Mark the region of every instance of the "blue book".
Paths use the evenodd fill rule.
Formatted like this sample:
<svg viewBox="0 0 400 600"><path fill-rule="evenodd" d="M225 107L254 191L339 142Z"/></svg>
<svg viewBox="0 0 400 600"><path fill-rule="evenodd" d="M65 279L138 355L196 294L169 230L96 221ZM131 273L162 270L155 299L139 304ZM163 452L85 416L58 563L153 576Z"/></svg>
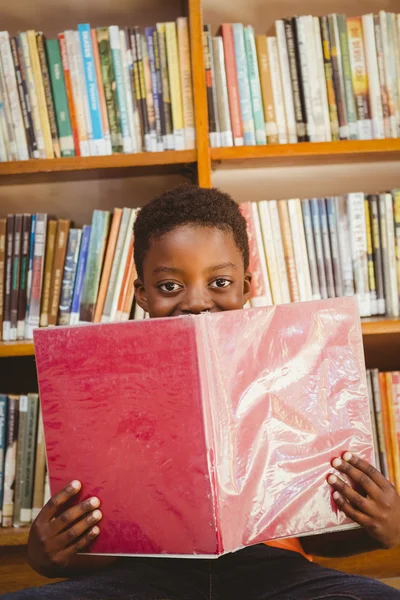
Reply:
<svg viewBox="0 0 400 600"><path fill-rule="evenodd" d="M27 326L29 315L30 306L31 290L32 284L33 266L33 262L35 242L36 220L36 214L33 214L31 218L31 226L29 246L28 272L27 277L27 303L26 308L25 327L25 331ZM26 330L25 332L25 336L27 339Z"/></svg>
<svg viewBox="0 0 400 600"><path fill-rule="evenodd" d="M145 31L148 53L151 78L151 83L154 106L156 126L156 143L158 151L164 151L163 142L161 120L162 90L159 86L159 80L156 67L156 56L155 39L157 45L157 32L155 27L146 27Z"/></svg>
<svg viewBox="0 0 400 600"><path fill-rule="evenodd" d="M59 325L68 325L70 321L70 317L73 297L75 280L77 269L81 239L82 235L82 230L78 229L70 229L63 275L62 286L60 300L58 322Z"/></svg>
<svg viewBox="0 0 400 600"><path fill-rule="evenodd" d="M91 154L96 156L108 154L104 135L97 79L93 53L90 24L79 24L78 29L86 83L86 92L88 97L92 129Z"/></svg>
<svg viewBox="0 0 400 600"><path fill-rule="evenodd" d="M75 283L72 301L70 319L69 324L76 324L79 322L80 304L87 263L89 244L90 242L91 226L86 224L83 228L82 233L81 243Z"/></svg>
<svg viewBox="0 0 400 600"><path fill-rule="evenodd" d="M121 51L120 31L118 26L109 26L109 37L116 84L117 100L120 117L121 128L123 141L123 149L124 153L132 153L134 151L127 108L127 95L125 87L123 72L123 67Z"/></svg>
<svg viewBox="0 0 400 600"><path fill-rule="evenodd" d="M314 198L310 200L311 214L316 256L317 265L321 296L322 299L328 299L327 285L325 271L324 250L323 252L322 234L318 199Z"/></svg>
<svg viewBox="0 0 400 600"><path fill-rule="evenodd" d="M6 439L7 421L6 417L7 415L8 397L5 395L0 395L0 522L1 520L1 508L3 504L3 498L4 476L5 457Z"/></svg>
<svg viewBox="0 0 400 600"><path fill-rule="evenodd" d="M333 272L332 254L331 253L329 230L325 198L319 198L318 200L320 217L322 242L324 258L326 281L327 284L328 298L335 298L335 290Z"/></svg>
<svg viewBox="0 0 400 600"><path fill-rule="evenodd" d="M255 145L256 141L250 87L244 37L244 28L242 24L235 22L232 26L238 81L240 105L244 131L244 145Z"/></svg>

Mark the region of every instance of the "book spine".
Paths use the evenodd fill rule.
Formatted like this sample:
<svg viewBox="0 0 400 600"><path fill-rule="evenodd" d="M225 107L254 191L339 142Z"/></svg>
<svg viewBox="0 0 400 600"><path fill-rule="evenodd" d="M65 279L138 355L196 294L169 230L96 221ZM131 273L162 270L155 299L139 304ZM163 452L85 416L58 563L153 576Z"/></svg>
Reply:
<svg viewBox="0 0 400 600"><path fill-rule="evenodd" d="M9 160L18 160L18 155L14 129L12 119L11 107L8 95L4 71L1 59L0 60L0 95L2 102L1 118L2 126L2 135L8 143L7 151Z"/></svg>
<svg viewBox="0 0 400 600"><path fill-rule="evenodd" d="M12 54L18 91L22 115L24 124L27 143L30 157L35 158L39 157L33 126L31 110L25 72L20 44L18 36L10 38L10 43Z"/></svg>
<svg viewBox="0 0 400 600"><path fill-rule="evenodd" d="M96 151L93 141L93 134L91 114L90 103L90 99L86 89L86 81L84 61L83 54L81 50L80 36L79 32L74 30L72 33L72 49L74 54L79 93L82 104L85 123L88 141L89 155L94 155Z"/></svg>
<svg viewBox="0 0 400 600"><path fill-rule="evenodd" d="M226 75L227 79L229 103L234 143L235 146L244 146L244 134L243 123L241 113L239 93L238 75L236 65L234 42L232 24L223 23L222 28L222 33L225 56Z"/></svg>
<svg viewBox="0 0 400 600"><path fill-rule="evenodd" d="M166 41L166 30L165 23L157 23L158 42L159 46L160 64L162 87L162 94L164 111L165 127L166 131L164 141L164 148L167 150L173 150L175 146L174 141L172 117L172 111L170 87L169 83Z"/></svg>
<svg viewBox="0 0 400 600"><path fill-rule="evenodd" d="M72 304L73 294L81 240L82 230L78 229L70 229L62 281L60 300L58 315L58 325L69 325Z"/></svg>
<svg viewBox="0 0 400 600"><path fill-rule="evenodd" d="M118 303L123 283L124 272L128 259L128 255L132 255L133 251L133 227L137 211L134 209L130 211L126 233L121 254L119 267L117 271L110 312L110 320L115 321L117 314Z"/></svg>
<svg viewBox="0 0 400 600"><path fill-rule="evenodd" d="M314 39L316 54L316 63L318 74L319 88L322 107L322 117L324 128L324 137L325 141L332 141L332 137L330 113L329 107L328 96L327 83L325 75L325 69L324 54L322 44L322 39L320 21L318 17L313 17Z"/></svg>
<svg viewBox="0 0 400 600"><path fill-rule="evenodd" d="M23 467L24 471L23 476L23 483L21 491L21 504L20 517L21 525L30 524L32 517L33 488L34 482L35 454L36 448L37 426L39 398L37 394L28 394L28 401L27 428L26 432Z"/></svg>
<svg viewBox="0 0 400 600"><path fill-rule="evenodd" d="M7 219L0 219L0 341L3 337L3 328L4 308L5 276L6 254L6 237Z"/></svg>
<svg viewBox="0 0 400 600"><path fill-rule="evenodd" d="M346 17L343 15L336 15L338 27L340 43L342 65L343 73L345 98L347 117L349 128L349 135L350 139L357 139L358 135L357 126L357 118L352 76L348 40L347 34Z"/></svg>
<svg viewBox="0 0 400 600"><path fill-rule="evenodd" d="M351 234L351 243L352 251L353 269L355 280L355 290L359 302L360 316L371 316L371 307L368 277L367 246L366 225L364 201L364 193L353 193L347 195L347 207L349 218Z"/></svg>
<svg viewBox="0 0 400 600"><path fill-rule="evenodd" d="M12 160L10 150L10 143L8 131L6 110L7 111L6 105L6 101L5 84L3 87L1 62L0 60L0 161L3 162L7 161Z"/></svg>
<svg viewBox="0 0 400 600"><path fill-rule="evenodd" d="M296 248L296 252L294 252L297 276L299 288L300 300L305 301L312 300L312 293L311 280L304 230L304 226L301 208L301 201L298 199L291 199L287 201L292 235L293 248Z"/></svg>
<svg viewBox="0 0 400 600"><path fill-rule="evenodd" d="M14 240L12 266L11 298L10 317L11 324L10 333L10 340L12 341L17 340L18 305L18 300L20 277L21 254L22 238L22 224L23 218L21 214L16 214L14 220Z"/></svg>
<svg viewBox="0 0 400 600"><path fill-rule="evenodd" d="M278 206L278 202L274 200L268 202L272 228L273 240L277 258L277 262L279 273L280 288L281 290L282 303L290 303L291 300L288 274L286 266L284 247Z"/></svg>
<svg viewBox="0 0 400 600"><path fill-rule="evenodd" d="M106 100L102 78L102 73L100 59L99 47L97 41L97 34L96 29L91 29L91 37L93 56L96 74L97 89L98 89L103 134L105 142L105 151L107 155L112 155L112 150L110 128L108 117Z"/></svg>
<svg viewBox="0 0 400 600"><path fill-rule="evenodd" d="M244 28L244 39L248 70L251 95L253 118L255 129L255 134L256 144L266 144L266 139L265 120L263 110L261 88L257 61L255 41L254 30L255 29L250 26ZM295 132L294 111L293 112L294 133Z"/></svg>
<svg viewBox="0 0 400 600"><path fill-rule="evenodd" d="M225 64L224 50L222 37L214 37L212 40L212 44L215 72L216 97L217 101L217 109L219 118L221 147L229 147L233 146L233 137L229 107L229 102Z"/></svg>
<svg viewBox="0 0 400 600"><path fill-rule="evenodd" d="M395 248L395 235L394 224L393 201L391 193L385 193L384 195L386 207L386 222L387 242L387 246L389 269L389 284L391 303L392 316L396 318L400 316L399 311L399 291L397 285L396 253Z"/></svg>
<svg viewBox="0 0 400 600"><path fill-rule="evenodd" d="M21 108L18 95L18 91L16 78L13 61L8 32L4 31L0 33L0 54L4 76L5 83L9 101L10 110L16 145L17 154L19 160L29 160L29 154Z"/></svg>
<svg viewBox="0 0 400 600"><path fill-rule="evenodd" d="M65 261L70 224L70 220L62 220L60 219L57 224L57 232L52 273L50 293L49 310L48 322L49 326L55 326L57 323L60 299L64 266Z"/></svg>
<svg viewBox="0 0 400 600"><path fill-rule="evenodd" d="M166 36L167 58L171 97L172 110L175 150L181 150L185 149L185 142L184 119L182 103L182 96L180 76L179 65L179 60L176 23L172 22L165 23L166 29Z"/></svg>
<svg viewBox="0 0 400 600"><path fill-rule="evenodd" d="M331 251L333 270L335 293L335 297L341 297L344 295L344 291L341 266L340 255L339 241L338 222L336 208L336 200L333 196L326 199L327 214L331 246Z"/></svg>
<svg viewBox="0 0 400 600"><path fill-rule="evenodd" d="M321 230L324 260L328 297L333 299L335 296L335 290L333 272L333 266L331 249L330 245L329 230L325 198L321 198L318 200L320 215Z"/></svg>
<svg viewBox="0 0 400 600"><path fill-rule="evenodd" d="M242 24L235 22L232 26L236 64L238 77L239 94L241 113L244 131L244 145L255 145L256 141L255 136L255 130L251 102L251 97L247 64L244 40L244 29Z"/></svg>
<svg viewBox="0 0 400 600"><path fill-rule="evenodd" d="M278 130L278 140L280 144L286 144L288 141L284 105L283 92L282 88L277 45L277 41L275 37L267 37L267 46L270 72L271 74L272 88L274 101L274 105Z"/></svg>
<svg viewBox="0 0 400 600"><path fill-rule="evenodd" d="M7 421L7 412L8 400L7 396L1 394L0 397L0 524L2 519L3 492L4 482L4 469L5 459L6 443Z"/></svg>
<svg viewBox="0 0 400 600"><path fill-rule="evenodd" d="M32 504L32 514L31 512L32 521L34 521L40 512L44 505L44 488L46 464L46 451L42 413L39 406L38 424L37 431L36 450L33 493Z"/></svg>
<svg viewBox="0 0 400 600"><path fill-rule="evenodd" d="M324 66L326 85L329 109L330 123L332 140L339 140L339 120L333 73L333 65L331 51L331 44L329 32L329 24L327 15L320 17L321 36L323 52Z"/></svg>
<svg viewBox="0 0 400 600"><path fill-rule="evenodd" d="M6 440L4 469L3 490L2 513L2 527L11 527L13 519L14 509L15 480L16 472L16 461L19 417L18 419L19 407L19 398L14 396L8 396L7 423Z"/></svg>
<svg viewBox="0 0 400 600"><path fill-rule="evenodd" d="M69 68L71 83L73 98L73 102L75 109L77 129L79 138L79 151L81 156L90 156L90 151L88 127L86 120L85 110L83 98L83 89L81 89L81 83L77 56L77 52L75 46L75 37L73 31L65 31L64 35L65 37L67 57Z"/></svg>
<svg viewBox="0 0 400 600"><path fill-rule="evenodd" d="M130 129L127 110L125 89L123 75L123 70L121 54L121 49L119 29L116 25L109 27L109 33L110 45L115 76L117 95L123 143L123 149L124 153L133 153L133 144Z"/></svg>
<svg viewBox="0 0 400 600"><path fill-rule="evenodd" d="M182 103L185 134L185 149L195 149L195 128L194 115L193 94L192 81L191 58L188 21L187 17L179 17L177 20L177 26L179 57L179 61L181 81Z"/></svg>
<svg viewBox="0 0 400 600"><path fill-rule="evenodd" d="M324 248L323 250L322 232L318 199L314 198L310 200L310 205L314 239L315 245L316 256L318 275L320 286L320 292L322 300L328 298L327 280L325 271Z"/></svg>
<svg viewBox="0 0 400 600"><path fill-rule="evenodd" d="M163 84L160 51L159 36L157 27L153 27L152 30L153 45L154 59L155 81L157 92L159 110L160 130L160 143L159 141L160 150L168 150L168 143L166 137L167 133L166 124L166 116L164 107L163 90Z"/></svg>
<svg viewBox="0 0 400 600"><path fill-rule="evenodd" d="M57 227L57 221L53 219L48 221L47 230L46 241L44 249L45 254L44 261L43 282L41 294L41 298L40 327L47 327L48 323L50 299L52 271L53 269Z"/></svg>
<svg viewBox="0 0 400 600"><path fill-rule="evenodd" d="M46 105L48 120L50 128L52 142L53 154L56 157L60 157L61 153L58 135L55 111L51 89L49 73L46 56L44 40L44 37L42 33L36 33L36 40L41 72Z"/></svg>
<svg viewBox="0 0 400 600"><path fill-rule="evenodd" d="M331 45L332 66L333 72L333 82L335 91L335 95L338 113L339 127L339 135L340 139L349 139L350 134L347 111L345 95L344 76L341 56L340 39L338 24L337 15L328 15L329 32Z"/></svg>
<svg viewBox="0 0 400 600"><path fill-rule="evenodd" d="M394 219L395 235L396 257L396 262L397 282L398 288L400 293L400 190L398 189L393 190Z"/></svg>
<svg viewBox="0 0 400 600"><path fill-rule="evenodd" d="M385 300L385 293L383 275L382 252L379 228L379 215L378 204L379 198L375 195L370 195L368 199L370 211L371 228L373 249L373 260L377 297L377 314L384 315L386 311Z"/></svg>
<svg viewBox="0 0 400 600"><path fill-rule="evenodd" d="M70 156L75 156L75 150L70 117L63 69L61 59L60 48L58 40L46 40L46 51L53 99L57 124L57 128L59 135L59 141L61 156L65 157Z"/></svg>
<svg viewBox="0 0 400 600"><path fill-rule="evenodd" d="M72 81L66 45L65 34L60 32L58 39L60 51L65 84L65 89L67 101L73 140L74 152L75 156L80 156L80 142L78 129L76 109L75 107L72 86Z"/></svg>
<svg viewBox="0 0 400 600"><path fill-rule="evenodd" d="M154 37L156 35L156 31L155 27L146 27L145 32L149 59L151 87L152 91L155 117L156 141L155 149L158 151L163 151L163 134L161 124L161 91L158 86L159 82L156 69L156 65Z"/></svg>
<svg viewBox="0 0 400 600"><path fill-rule="evenodd" d="M307 52L307 44L308 42L306 32L304 19L301 17L296 17L293 21L296 37L300 68L299 70L304 98L305 111L307 116L307 120L306 124L307 128L307 136L310 141L316 141L316 129L311 101L310 90L310 79Z"/></svg>
<svg viewBox="0 0 400 600"><path fill-rule="evenodd" d="M388 399L386 380L386 373L379 373L379 380L381 403L381 411L383 428L385 453L387 458L388 472L388 479L395 485L395 478L393 456L391 445L389 416Z"/></svg>
<svg viewBox="0 0 400 600"><path fill-rule="evenodd" d="M249 240L250 262L250 268L253 275L252 286L252 291L251 306L264 306L272 304L272 299L264 252L262 244L262 238L261 231L256 204L248 202L240 205L240 209L247 223L247 228Z"/></svg>
<svg viewBox="0 0 400 600"><path fill-rule="evenodd" d="M35 242L32 269L32 280L29 307L29 314L26 339L33 339L33 329L39 327L40 319L40 306L42 291L44 264L44 260L46 244L47 214L38 213L36 217L35 232Z"/></svg>
<svg viewBox="0 0 400 600"><path fill-rule="evenodd" d="M384 120L378 62L377 51L374 27L374 19L372 14L362 15L362 24L366 62L368 86L370 107L371 107L372 133L374 139L381 139L385 137Z"/></svg>
<svg viewBox="0 0 400 600"><path fill-rule="evenodd" d="M89 322L93 320L99 285L102 265L103 261L108 230L110 214L108 211L104 211L94 210L93 217L89 249L85 277L83 285L80 309L80 321Z"/></svg>
<svg viewBox="0 0 400 600"><path fill-rule="evenodd" d="M391 373L392 377L392 387L394 408L395 418L396 438L397 442L400 450L400 371L396 371Z"/></svg>
<svg viewBox="0 0 400 600"><path fill-rule="evenodd" d="M13 526L17 527L21 526L20 514L21 510L22 491L24 472L25 446L25 442L27 435L28 405L28 397L22 394L19 399L19 412L18 435L16 458L15 473L14 509L13 518Z"/></svg>
<svg viewBox="0 0 400 600"><path fill-rule="evenodd" d="M149 140L150 146L149 151L156 152L158 148L157 145L156 117L153 93L152 90L150 64L146 40L145 36L140 35L142 51L143 78L145 89L145 97L149 127Z"/></svg>
<svg viewBox="0 0 400 600"><path fill-rule="evenodd" d="M28 265L27 280L26 303L25 324L24 337L27 338L30 308L30 303L32 283L33 269L33 262L35 242L36 220L36 213L31 218L31 225L29 241L29 256Z"/></svg>
<svg viewBox="0 0 400 600"><path fill-rule="evenodd" d="M376 421L374 404L373 400L372 381L372 374L370 370L367 370L367 382L368 394L370 413L370 419L372 428L373 444L375 463L376 468L381 472L378 437Z"/></svg>
<svg viewBox="0 0 400 600"><path fill-rule="evenodd" d="M372 125L369 101L369 96L366 61L365 59L361 16L346 19L349 48L350 63L354 93L356 103L358 134L358 139L372 139Z"/></svg>
<svg viewBox="0 0 400 600"><path fill-rule="evenodd" d="M126 55L128 68L129 82L129 91L132 96L133 119L134 123L134 131L136 147L139 152L143 151L145 147L144 142L144 134L142 130L143 117L141 113L140 94L136 95L135 71L134 68L134 52L135 44L132 40L132 30L126 26L124 30L125 37ZM121 47L122 45L122 36L121 38Z"/></svg>
<svg viewBox="0 0 400 600"><path fill-rule="evenodd" d="M282 304L282 297L279 273L279 267L277 261L277 255L274 242L271 217L270 214L268 201L262 201L258 203L259 218L262 232L263 245L265 252L269 277L271 286L272 300L274 305Z"/></svg>
<svg viewBox="0 0 400 600"><path fill-rule="evenodd" d="M210 101L212 101L212 107L215 124L215 130L213 142L217 147L222 146L220 122L219 107L217 99L214 52L212 43L211 30L209 26L205 26L208 27L206 43L207 43L208 64L209 68L206 74L206 82L208 95L210 96ZM210 88L210 93L208 89L208 88Z"/></svg>
<svg viewBox="0 0 400 600"><path fill-rule="evenodd" d="M385 11L379 11L379 18L382 43L382 49L384 73L389 115L390 137L397 138L398 134L397 127L397 110L395 96L395 82L393 81L392 62L392 58L390 54L390 48L389 35L386 15Z"/></svg>
<svg viewBox="0 0 400 600"><path fill-rule="evenodd" d="M324 108L319 74L323 69L323 62L320 38L320 33L318 36L318 40L316 40L314 25L314 17L310 16L300 17L304 22L305 33L307 40L307 44L305 48L307 55L307 59L308 80L311 108L315 126L315 136L314 141L327 141L327 134L330 133L330 128L326 129L329 121L328 109L326 105L326 115L324 115ZM317 52L316 43L318 41L320 48L320 53Z"/></svg>
<svg viewBox="0 0 400 600"><path fill-rule="evenodd" d="M312 299L317 300L321 299L321 295L318 277L318 271L315 247L313 232L312 221L310 206L310 202L307 198L301 201L304 230L307 248L307 254L309 265L312 293Z"/></svg>
<svg viewBox="0 0 400 600"><path fill-rule="evenodd" d="M77 324L79 321L80 303L82 294L83 284L85 277L87 265L88 252L91 234L91 226L83 226L82 235L77 270L71 308L70 325Z"/></svg>
<svg viewBox="0 0 400 600"><path fill-rule="evenodd" d="M289 63L290 73L293 95L294 108L296 124L296 130L297 140L300 142L307 141L307 118L304 97L304 92L300 78L300 66L294 27L291 19L283 19L287 48Z"/></svg>
<svg viewBox="0 0 400 600"><path fill-rule="evenodd" d="M221 147L221 141L218 120L218 112L217 107L214 101L215 95L213 88L215 85L215 80L212 68L211 57L211 47L209 41L211 35L210 26L204 24L202 36L205 67L205 75L207 98L208 122L210 146L213 147Z"/></svg>
<svg viewBox="0 0 400 600"><path fill-rule="evenodd" d="M385 70L383 46L382 32L379 15L373 15L376 50L378 66L378 70L380 86L380 91L384 123L385 138L391 138L392 136L388 92L386 83Z"/></svg>
<svg viewBox="0 0 400 600"><path fill-rule="evenodd" d="M46 154L43 134L40 117L38 98L36 91L31 59L29 50L29 46L26 32L21 32L17 39L17 45L21 72L25 81L26 89L26 104L31 115L34 141L35 139L33 158L46 158Z"/></svg>
<svg viewBox="0 0 400 600"><path fill-rule="evenodd" d="M340 196L336 198L336 209L338 228L340 257L344 297L345 296L354 296L354 282L352 256L350 234L350 227L345 196Z"/></svg>
<svg viewBox="0 0 400 600"><path fill-rule="evenodd" d="M286 265L288 276L291 301L296 302L300 301L300 296L299 285L297 276L294 250L291 232L290 221L287 200L281 200L278 204L279 215L280 219L282 238Z"/></svg>
<svg viewBox="0 0 400 600"><path fill-rule="evenodd" d="M382 418L381 401L381 396L379 380L379 374L378 369L372 369L371 374L374 406L377 432L378 443L379 461L382 474L388 479L389 474L387 458L385 448L385 442Z"/></svg>
<svg viewBox="0 0 400 600"><path fill-rule="evenodd" d="M3 333L2 337L4 341L11 341L11 299L12 279L13 257L14 233L14 215L7 215L6 238L6 253L5 270L4 293L3 329Z"/></svg>
<svg viewBox="0 0 400 600"><path fill-rule="evenodd" d="M106 104L109 123L112 149L116 153L121 153L123 150L123 145L119 115L115 77L110 45L109 32L107 28L97 28L97 38L100 57L102 79Z"/></svg>
<svg viewBox="0 0 400 600"><path fill-rule="evenodd" d="M390 66L392 74L393 94L394 109L396 129L396 137L399 137L400 127L400 115L399 92L398 76L400 75L400 71L397 71L397 63L398 61L397 56L396 31L394 14L390 12L386 14L389 51Z"/></svg>
<svg viewBox="0 0 400 600"><path fill-rule="evenodd" d="M137 153L141 148L141 135L138 126L136 103L133 91L133 79L132 75L133 71L133 62L131 49L127 47L126 31L121 29L119 32L120 38L122 72L126 101L126 107L127 117L132 144L132 152Z"/></svg>
<svg viewBox="0 0 400 600"><path fill-rule="evenodd" d="M268 56L267 39L266 35L256 35L256 43L257 55L260 77L262 96L264 111L265 124L267 143L275 144L279 142L278 135L278 128L275 109L270 65Z"/></svg>
<svg viewBox="0 0 400 600"><path fill-rule="evenodd" d="M118 298L116 310L114 320L114 322L121 322L123 309L128 291L128 284L133 266L134 259L133 255L134 239L133 235L131 232L129 246L125 263L123 266L123 270L121 282L120 292Z"/></svg>
<svg viewBox="0 0 400 600"><path fill-rule="evenodd" d="M371 315L378 315L378 308L377 293L375 276L374 263L374 259L372 239L372 232L371 221L370 206L368 198L365 198L364 202L365 210L367 245L368 278L370 294L371 310Z"/></svg>
<svg viewBox="0 0 400 600"><path fill-rule="evenodd" d="M130 317L134 300L134 282L137 277L136 268L135 270L134 261L132 261L132 267L129 275L128 282L128 289L121 317L121 321L124 322L128 321Z"/></svg>
<svg viewBox="0 0 400 600"><path fill-rule="evenodd" d="M379 214L379 230L381 243L382 255L383 277L385 293L386 311L386 316L393 316L392 311L392 304L390 280L390 269L388 245L387 232L386 205L384 194L380 194L378 206Z"/></svg>
<svg viewBox="0 0 400 600"><path fill-rule="evenodd" d="M397 491L400 491L400 464L399 447L396 430L396 420L394 398L394 394L392 374L390 371L384 374L386 380L387 404L388 421L389 429L389 442L390 450L392 455L393 467L394 483Z"/></svg>
<svg viewBox="0 0 400 600"><path fill-rule="evenodd" d="M147 97L144 67L142 43L142 39L139 27L135 27L131 36L131 42L134 66L135 86L137 94L136 97L138 99L139 111L142 121L141 127L145 149L150 152L152 148L152 142L147 103Z"/></svg>

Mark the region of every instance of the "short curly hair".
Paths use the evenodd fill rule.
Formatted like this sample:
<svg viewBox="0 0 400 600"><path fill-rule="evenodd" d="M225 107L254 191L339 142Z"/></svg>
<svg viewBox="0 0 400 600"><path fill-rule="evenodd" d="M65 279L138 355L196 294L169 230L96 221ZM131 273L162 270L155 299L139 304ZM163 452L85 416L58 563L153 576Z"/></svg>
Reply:
<svg viewBox="0 0 400 600"><path fill-rule="evenodd" d="M249 248L246 221L240 211L239 207L230 195L215 188L202 188L196 185L185 184L162 193L141 209L137 216L134 227L134 257L138 276L143 279L143 262L151 242L180 226L192 224L196 226L214 227L226 232L231 232L236 245L242 254L245 271L249 265Z"/></svg>

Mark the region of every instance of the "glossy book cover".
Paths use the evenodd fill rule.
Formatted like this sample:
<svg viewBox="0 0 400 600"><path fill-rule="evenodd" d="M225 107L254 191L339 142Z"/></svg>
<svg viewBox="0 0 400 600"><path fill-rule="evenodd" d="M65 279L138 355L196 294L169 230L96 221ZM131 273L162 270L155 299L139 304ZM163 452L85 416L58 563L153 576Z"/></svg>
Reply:
<svg viewBox="0 0 400 600"><path fill-rule="evenodd" d="M35 330L34 339L51 487L53 495L74 478L83 482L81 497L99 496L102 512L101 533L91 547L91 553L129 555L215 556L260 542L350 526L349 520L335 507L327 480L331 460L347 449L372 462L373 453L361 331L357 302L353 297L211 314L110 324L98 324Z"/></svg>

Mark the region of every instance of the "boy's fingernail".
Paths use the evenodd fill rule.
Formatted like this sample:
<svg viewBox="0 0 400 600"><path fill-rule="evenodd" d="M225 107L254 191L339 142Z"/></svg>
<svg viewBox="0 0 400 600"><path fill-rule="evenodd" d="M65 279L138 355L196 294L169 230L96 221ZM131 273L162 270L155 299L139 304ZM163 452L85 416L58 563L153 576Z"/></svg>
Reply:
<svg viewBox="0 0 400 600"><path fill-rule="evenodd" d="M97 510L93 512L93 515L92 515L95 520L97 520L101 519L102 515L101 511Z"/></svg>
<svg viewBox="0 0 400 600"><path fill-rule="evenodd" d="M81 485L80 481L76 480L72 481L70 485L71 485L72 488L77 490L80 489Z"/></svg>
<svg viewBox="0 0 400 600"><path fill-rule="evenodd" d="M339 492L335 491L333 495L333 498L336 500L340 499L340 495Z"/></svg>
<svg viewBox="0 0 400 600"><path fill-rule="evenodd" d="M335 458L332 462L332 466L336 468L338 467L342 464L342 460L339 458Z"/></svg>
<svg viewBox="0 0 400 600"><path fill-rule="evenodd" d="M352 457L353 456L351 452L347 452L343 455L343 459L346 461L350 461Z"/></svg>
<svg viewBox="0 0 400 600"><path fill-rule="evenodd" d="M331 485L332 484L336 483L337 479L338 478L334 475L330 475L328 479L328 481Z"/></svg>
<svg viewBox="0 0 400 600"><path fill-rule="evenodd" d="M97 498L94 497L90 499L90 504L95 507L99 506L100 502L98 498Z"/></svg>
<svg viewBox="0 0 400 600"><path fill-rule="evenodd" d="M93 526L92 532L94 535L98 535L100 531L99 527L95 526L94 528Z"/></svg>

